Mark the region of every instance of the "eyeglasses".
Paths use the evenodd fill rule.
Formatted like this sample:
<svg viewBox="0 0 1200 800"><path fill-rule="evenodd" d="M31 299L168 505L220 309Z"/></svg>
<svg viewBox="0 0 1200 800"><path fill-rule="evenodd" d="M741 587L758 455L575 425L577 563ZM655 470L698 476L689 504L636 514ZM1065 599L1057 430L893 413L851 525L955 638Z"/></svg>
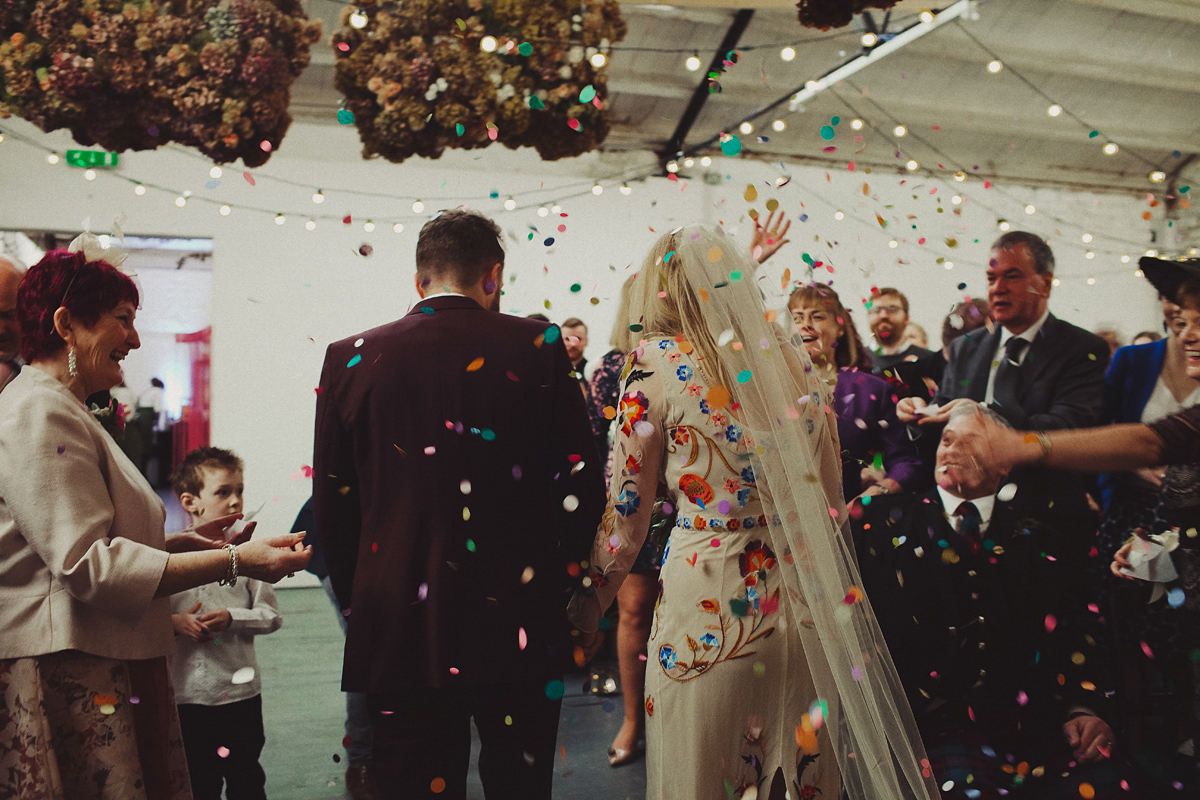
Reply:
<svg viewBox="0 0 1200 800"><path fill-rule="evenodd" d="M884 305L873 304L868 311L868 316L878 316L886 314L890 315L899 313L903 311L903 306L894 304Z"/></svg>

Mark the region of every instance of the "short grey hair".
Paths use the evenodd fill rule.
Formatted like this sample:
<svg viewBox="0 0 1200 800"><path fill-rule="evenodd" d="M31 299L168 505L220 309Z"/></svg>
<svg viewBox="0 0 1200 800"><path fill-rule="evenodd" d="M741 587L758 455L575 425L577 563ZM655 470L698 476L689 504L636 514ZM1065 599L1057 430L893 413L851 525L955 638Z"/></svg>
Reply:
<svg viewBox="0 0 1200 800"><path fill-rule="evenodd" d="M1012 429L1012 425L1003 417L985 404L972 401L969 403L963 403L955 407L950 413L948 420L953 420L969 414L981 413L985 417L996 424L1005 428Z"/></svg>
<svg viewBox="0 0 1200 800"><path fill-rule="evenodd" d="M1010 231L1001 235L992 245L991 250L999 250L1012 251L1018 244L1025 244L1029 249L1034 261L1035 269L1038 274L1053 273L1055 268L1055 258L1049 245L1041 236L1025 231Z"/></svg>

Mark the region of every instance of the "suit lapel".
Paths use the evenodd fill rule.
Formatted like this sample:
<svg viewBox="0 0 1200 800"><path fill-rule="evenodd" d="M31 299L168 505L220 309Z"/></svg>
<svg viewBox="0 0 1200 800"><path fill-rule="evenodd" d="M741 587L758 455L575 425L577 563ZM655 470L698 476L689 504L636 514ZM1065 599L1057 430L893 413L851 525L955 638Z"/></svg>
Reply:
<svg viewBox="0 0 1200 800"><path fill-rule="evenodd" d="M994 330L985 336L981 337L973 355L967 395L970 399L981 402L985 399L992 359L999 345L1001 328L998 324Z"/></svg>
<svg viewBox="0 0 1200 800"><path fill-rule="evenodd" d="M1024 398L1027 388L1036 384L1042 375L1054 361L1055 352L1053 342L1058 341L1057 330L1060 323L1051 313L1031 344L1020 370L1021 379L1017 396L1019 400Z"/></svg>

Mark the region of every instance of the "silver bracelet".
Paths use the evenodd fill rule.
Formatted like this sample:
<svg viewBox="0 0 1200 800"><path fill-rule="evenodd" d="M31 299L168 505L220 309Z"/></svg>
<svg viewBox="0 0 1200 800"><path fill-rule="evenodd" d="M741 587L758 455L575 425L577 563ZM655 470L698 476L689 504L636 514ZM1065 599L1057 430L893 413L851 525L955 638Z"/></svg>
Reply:
<svg viewBox="0 0 1200 800"><path fill-rule="evenodd" d="M229 560L225 577L218 582L221 585L235 586L237 582L238 576L239 559L236 546L232 544L226 544L223 549L229 551Z"/></svg>

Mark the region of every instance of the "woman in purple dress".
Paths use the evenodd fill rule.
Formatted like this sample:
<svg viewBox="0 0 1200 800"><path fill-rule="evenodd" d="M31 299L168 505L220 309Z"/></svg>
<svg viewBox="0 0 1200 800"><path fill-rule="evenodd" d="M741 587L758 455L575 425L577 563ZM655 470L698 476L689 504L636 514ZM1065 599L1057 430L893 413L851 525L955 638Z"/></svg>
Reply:
<svg viewBox="0 0 1200 800"><path fill-rule="evenodd" d="M862 343L851 319L836 293L826 284L815 283L796 289L789 298L788 306L793 322L793 332L800 337L811 358L814 368L831 382L837 380L834 393L837 424L843 463L843 495L848 503L857 497L919 489L926 477L916 447L908 438L904 426L896 419L896 403L887 381L870 374L870 355ZM883 470L883 477L878 479L879 465Z"/></svg>

